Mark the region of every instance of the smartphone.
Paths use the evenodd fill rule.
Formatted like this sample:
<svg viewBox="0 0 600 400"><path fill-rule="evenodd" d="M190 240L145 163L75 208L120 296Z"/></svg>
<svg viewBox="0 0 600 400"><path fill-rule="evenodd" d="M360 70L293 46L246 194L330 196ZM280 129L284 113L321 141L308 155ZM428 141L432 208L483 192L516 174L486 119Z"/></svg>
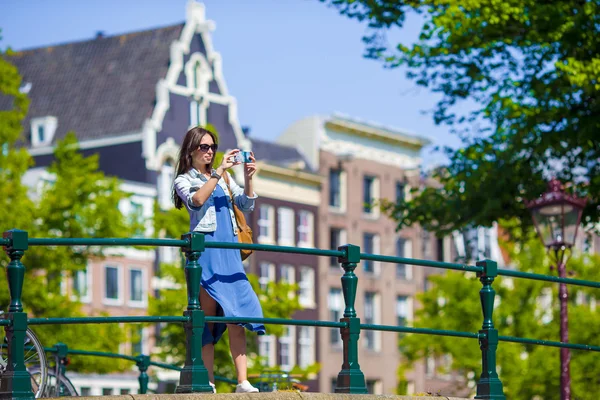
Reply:
<svg viewBox="0 0 600 400"><path fill-rule="evenodd" d="M239 151L234 157L234 162L244 163L248 163L252 162L251 158L251 152L247 151Z"/></svg>

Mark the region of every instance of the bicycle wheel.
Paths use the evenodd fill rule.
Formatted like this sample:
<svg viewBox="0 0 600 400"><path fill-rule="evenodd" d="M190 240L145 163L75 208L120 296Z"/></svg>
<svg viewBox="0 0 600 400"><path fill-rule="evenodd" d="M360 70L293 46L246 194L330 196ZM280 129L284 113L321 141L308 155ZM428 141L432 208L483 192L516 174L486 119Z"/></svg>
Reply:
<svg viewBox="0 0 600 400"><path fill-rule="evenodd" d="M59 397L74 396L78 396L78 392L71 382L66 376L62 375L57 381L55 372L52 370L48 370L48 383L45 390L43 397Z"/></svg>
<svg viewBox="0 0 600 400"><path fill-rule="evenodd" d="M43 346L42 346L33 331L27 328L25 342L25 354L24 359L26 368L31 377L31 386L36 398L42 397L42 395L46 387L48 376L48 372L46 358ZM8 350L6 337L3 338L2 345L2 349L0 361L0 380L6 369L8 362Z"/></svg>

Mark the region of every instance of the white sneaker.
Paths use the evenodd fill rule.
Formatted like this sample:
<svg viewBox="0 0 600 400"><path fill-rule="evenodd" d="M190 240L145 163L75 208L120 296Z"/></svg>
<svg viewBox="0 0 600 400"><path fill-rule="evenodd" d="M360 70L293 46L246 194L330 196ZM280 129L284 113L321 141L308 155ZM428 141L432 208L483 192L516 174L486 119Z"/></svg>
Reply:
<svg viewBox="0 0 600 400"><path fill-rule="evenodd" d="M213 393L217 393L215 384L209 381L209 385L212 387L213 391Z"/></svg>
<svg viewBox="0 0 600 400"><path fill-rule="evenodd" d="M244 381L236 386L235 394L236 393L257 393L260 391L259 390L250 384L249 381L245 380Z"/></svg>

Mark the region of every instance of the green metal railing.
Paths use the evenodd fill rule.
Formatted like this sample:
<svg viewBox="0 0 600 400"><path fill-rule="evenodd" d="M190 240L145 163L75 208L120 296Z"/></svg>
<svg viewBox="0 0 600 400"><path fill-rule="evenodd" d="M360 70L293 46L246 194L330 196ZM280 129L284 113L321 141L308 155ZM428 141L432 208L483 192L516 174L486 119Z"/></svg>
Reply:
<svg viewBox="0 0 600 400"><path fill-rule="evenodd" d="M98 323L125 323L158 322L183 323L186 335L186 359L183 368L150 361L149 357L142 359L132 357L131 361L140 362L145 370L151 365L181 371L177 393L212 392L208 379L208 374L201 357L201 340L205 322L279 324L339 328L343 347L343 363L337 379L336 393L367 393L365 378L358 361L358 342L361 331L366 330L463 337L478 340L482 356L482 371L478 381L476 399L505 399L503 387L496 370L496 351L500 341L569 348L576 350L600 351L600 346L565 343L499 335L493 324L493 316L495 293L492 285L497 275L547 281L596 288L600 288L600 283L582 280L549 276L517 271L498 269L496 262L489 260L478 261L476 266L361 253L359 247L349 244L334 250L289 247L269 245L213 242L205 243L203 234L194 232L183 235L181 239L65 239L29 238L26 231L12 230L4 233L0 242L11 260L6 269L11 301L6 320L0 320L0 325L4 325L8 342L9 365L0 382L0 398L32 399L31 383L23 361L25 332L28 325ZM34 246L153 246L180 247L185 252L187 261L184 268L187 292L187 306L182 316L100 317L65 318L28 318L22 307L21 299L25 267L20 261L29 245ZM205 317L199 299L202 267L197 262L205 248L250 249L258 251L337 257L344 271L341 282L345 305L343 316L339 321L309 321L268 318L218 317ZM365 324L361 324L354 307L358 281L354 271L361 260L377 261L471 272L476 273L482 285L479 291L483 317L482 327L477 333L446 330Z"/></svg>

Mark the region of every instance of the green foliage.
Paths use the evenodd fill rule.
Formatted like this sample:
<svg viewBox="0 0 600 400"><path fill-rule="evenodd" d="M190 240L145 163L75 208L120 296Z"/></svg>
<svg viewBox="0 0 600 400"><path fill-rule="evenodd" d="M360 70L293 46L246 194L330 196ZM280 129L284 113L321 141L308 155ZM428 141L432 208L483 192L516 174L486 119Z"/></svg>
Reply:
<svg viewBox="0 0 600 400"><path fill-rule="evenodd" d="M532 224L523 200L537 198L546 188L545 181L552 175L573 185L569 190L580 195L591 196L583 220L591 223L600 221L600 142L598 138L600 126L600 27L597 17L600 13L598 1L475 0L471 1L449 0L321 0L348 17L369 23L369 31L365 38L366 56L380 61L390 68L402 67L410 79L440 96L433 114L436 123L447 125L464 140L461 150L444 149L450 161L433 174L443 184L438 188L427 188L409 201L397 205L389 204L384 209L398 221L400 227L418 223L430 230L443 234L468 226L488 226L501 218L517 216L525 227ZM421 25L418 39L412 43L388 44L385 37L387 30L401 28L412 19ZM460 112L455 106L462 103L472 111Z"/></svg>
<svg viewBox="0 0 600 400"><path fill-rule="evenodd" d="M29 193L28 188L22 183L25 172L34 163L24 147L17 146L22 130L21 123L27 112L28 102L26 95L19 92L21 79L16 68L0 56L0 96L12 99L12 108L0 112L0 141L3 145L0 155L0 218L0 229L4 231L15 228L26 230L31 237L120 237L129 235L133 227L128 226L118 210L118 202L127 197L119 188L119 182L115 179L105 177L98 169L97 156L84 157L79 153L75 137L72 133L58 143L54 154L55 159L48 170L49 178L38 193ZM69 295L66 286L67 279L73 273L84 268L90 256L102 255L87 248L67 247L56 247L52 248L33 246L26 251L22 261L26 267L25 282L23 288L23 302L25 311L31 316L44 317L66 317L85 316L80 303ZM49 347L60 341L65 343L71 348L101 351L118 352L120 343L125 340L125 332L117 325L46 325L33 328L44 346ZM72 358L71 370L102 373L130 367L130 363L100 358L93 359L79 356ZM5 310L9 302L8 290L0 290L0 307ZM0 287L7 289L6 275L0 273ZM0 267L7 267L8 257L0 257ZM30 195L37 197L35 202Z"/></svg>
<svg viewBox="0 0 600 400"><path fill-rule="evenodd" d="M497 295L494 321L500 335L559 341L559 318L558 285L540 281L499 277L492 283ZM431 278L432 286L430 290L419 295L418 299L422 306L415 314L414 326L428 328L475 332L481 328L482 316L479 294L481 284L473 273L451 272ZM497 354L500 378L504 386L506 398L530 398L559 399L559 349L550 347L500 342ZM400 341L401 351L407 362L404 368L429 355L440 356L448 354L452 356L452 370L460 371L466 382L478 379L481 372L481 353L476 340L440 336L418 335L405 335ZM600 319L596 311L591 309L589 304L576 304L575 300L578 296L588 299L594 297L594 289L569 286L569 308L570 342L598 345L597 334L600 330ZM600 382L590 375L600 361L600 353L571 350L571 373L573 399L593 399L600 388ZM547 274L549 268L544 250L535 237L520 246L510 246L511 255L517 270L535 273ZM579 279L600 281L600 257L586 255L569 260L568 268ZM546 308L539 298L545 293L551 294L551 305ZM399 370L402 382L404 370Z"/></svg>

